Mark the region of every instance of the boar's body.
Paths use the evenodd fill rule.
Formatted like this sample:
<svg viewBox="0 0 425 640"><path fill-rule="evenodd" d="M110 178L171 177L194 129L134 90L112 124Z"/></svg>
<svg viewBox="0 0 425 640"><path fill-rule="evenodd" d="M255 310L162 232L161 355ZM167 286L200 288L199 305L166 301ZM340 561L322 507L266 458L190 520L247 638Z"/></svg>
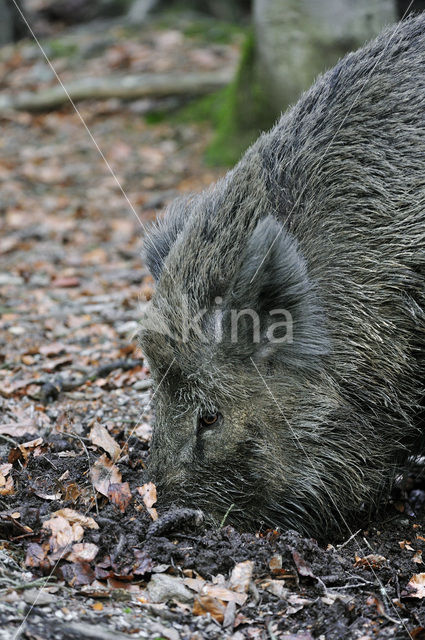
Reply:
<svg viewBox="0 0 425 640"><path fill-rule="evenodd" d="M155 419L150 468L163 500L201 508L218 523L229 509L227 521L242 527L282 526L317 535L343 529L364 506L374 506L389 487L397 467L417 448L424 430L425 264L425 15L394 26L357 52L349 54L315 83L269 132L262 135L231 172L202 194L175 202L147 238L146 259L156 281L156 292L142 322L141 339L155 382ZM288 326L275 331L273 311L284 309L291 319L291 335ZM237 316L237 337L231 328L236 314L249 308L259 317L259 333L254 334L254 317L246 311Z"/></svg>

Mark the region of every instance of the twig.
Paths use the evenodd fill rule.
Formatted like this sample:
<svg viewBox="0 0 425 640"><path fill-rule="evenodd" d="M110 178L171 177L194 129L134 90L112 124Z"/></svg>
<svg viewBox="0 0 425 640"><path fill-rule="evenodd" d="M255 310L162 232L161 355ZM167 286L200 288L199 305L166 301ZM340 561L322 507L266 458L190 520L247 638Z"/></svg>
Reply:
<svg viewBox="0 0 425 640"><path fill-rule="evenodd" d="M10 95L2 95L0 101L0 111L10 109L30 111L37 111L55 108L68 102L69 97L75 102L87 99L101 99L117 98L125 100L131 100L150 97L155 98L175 96L201 95L215 91L227 85L232 79L233 69L222 69L214 72L163 73L102 77L90 77L67 83L66 89L69 96L64 92L62 86L54 86L35 92L22 92L14 96Z"/></svg>
<svg viewBox="0 0 425 640"><path fill-rule="evenodd" d="M58 375L51 381L42 381L38 380L36 383L42 386L40 393L40 399L45 405L51 399L55 400L62 391L72 391L83 385L88 381L92 382L99 378L103 378L116 369L121 369L125 371L132 369L138 366L143 366L144 361L142 358L131 360L121 359L99 366L94 372L90 373L86 372L79 380L67 380Z"/></svg>
<svg viewBox="0 0 425 640"><path fill-rule="evenodd" d="M343 543L339 545L337 545L337 549L339 550L343 548L360 533L361 529L360 529L354 533Z"/></svg>
<svg viewBox="0 0 425 640"><path fill-rule="evenodd" d="M12 584L8 587L0 589L0 593L8 593L15 590L19 590L28 589L34 587L42 586L42 587L46 586L46 581L53 581L57 580L56 576L50 576L47 578L40 578L29 582Z"/></svg>

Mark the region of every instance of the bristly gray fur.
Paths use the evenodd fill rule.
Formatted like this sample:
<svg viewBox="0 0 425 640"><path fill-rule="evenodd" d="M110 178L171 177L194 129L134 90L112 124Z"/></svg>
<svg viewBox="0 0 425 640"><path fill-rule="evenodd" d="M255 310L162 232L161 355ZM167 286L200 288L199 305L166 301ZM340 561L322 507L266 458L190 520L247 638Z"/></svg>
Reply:
<svg viewBox="0 0 425 640"><path fill-rule="evenodd" d="M156 290L141 329L141 342L157 386L155 394L156 414L150 469L162 500L175 500L205 511L218 523L230 507L227 521L242 527L281 526L320 536L343 530L365 505L373 506L388 491L395 469L414 451L424 426L425 266L425 14L389 28L362 49L347 56L315 83L269 132L262 135L231 172L203 193L174 203L146 240L146 261L156 280ZM294 318L293 343L270 344L265 337L270 309L284 306ZM231 342L228 326L231 309L255 308L263 322L259 343L251 341L249 323L242 321L238 342ZM191 316L206 308L202 318L203 339L193 330L187 340L180 339L188 309ZM199 430L199 415L217 411L224 417L211 429ZM221 342L213 338L218 306L224 329ZM158 329L167 326L169 335Z"/></svg>

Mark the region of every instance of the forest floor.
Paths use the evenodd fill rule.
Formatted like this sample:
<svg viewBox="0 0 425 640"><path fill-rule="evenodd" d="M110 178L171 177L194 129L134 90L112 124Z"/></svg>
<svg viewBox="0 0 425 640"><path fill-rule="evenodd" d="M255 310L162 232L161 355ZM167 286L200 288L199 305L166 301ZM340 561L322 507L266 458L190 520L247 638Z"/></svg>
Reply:
<svg viewBox="0 0 425 640"><path fill-rule="evenodd" d="M72 107L40 114L11 111L1 113L0 154L1 207L0 227L0 639L154 639L313 640L425 638L425 551L424 476L415 469L376 522L326 546L289 531L239 532L226 525L217 530L207 529L188 515L168 529L148 529L156 516L155 489L143 476L150 438L149 373L134 337L143 301L152 293L152 281L140 259L143 231L133 211L147 224L179 193L202 189L225 171L205 166L202 155L212 133L209 125L168 119L149 125L146 115L154 105L154 99L126 103L113 99L79 104L80 113L127 195L128 202ZM91 34L86 31L47 42L45 47L64 83L77 77L133 71L213 70L236 65L240 42L236 35L223 40L190 26L157 23L130 34L115 26ZM56 82L37 47L29 41L0 51L1 92L33 91Z"/></svg>

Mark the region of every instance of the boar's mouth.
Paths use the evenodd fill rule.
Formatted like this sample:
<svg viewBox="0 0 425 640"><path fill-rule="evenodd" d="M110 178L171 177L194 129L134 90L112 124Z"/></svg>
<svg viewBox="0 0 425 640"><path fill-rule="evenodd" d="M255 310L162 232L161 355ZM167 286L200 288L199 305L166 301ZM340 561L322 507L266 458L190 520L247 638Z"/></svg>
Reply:
<svg viewBox="0 0 425 640"><path fill-rule="evenodd" d="M149 474L157 486L158 498L158 503L162 508L166 509L172 506L183 506L202 510L213 525L220 525L227 513L225 523L240 527L253 527L260 521L256 515L264 497L265 483L258 473L258 467L255 463L252 442L245 442L242 446L237 459L225 460L221 463L212 465L198 460L194 460L181 469L168 472L156 469L149 468Z"/></svg>

